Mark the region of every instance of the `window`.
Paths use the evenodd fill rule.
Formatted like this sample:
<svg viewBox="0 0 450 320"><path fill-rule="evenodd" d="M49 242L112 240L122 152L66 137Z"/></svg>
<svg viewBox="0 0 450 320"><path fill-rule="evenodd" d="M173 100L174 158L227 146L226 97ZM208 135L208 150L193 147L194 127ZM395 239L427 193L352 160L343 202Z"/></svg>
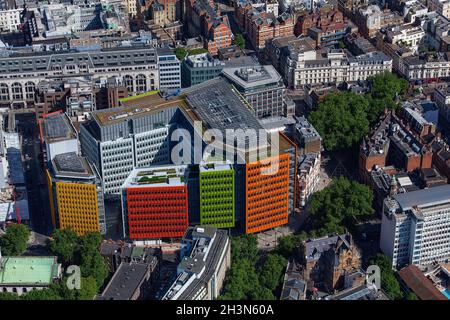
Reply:
<svg viewBox="0 0 450 320"><path fill-rule="evenodd" d="M12 95L14 100L19 100L23 99L23 95L22 86L20 83L13 83L12 86Z"/></svg>
<svg viewBox="0 0 450 320"><path fill-rule="evenodd" d="M25 85L26 99L34 99L35 88L35 84L32 82L27 82Z"/></svg>
<svg viewBox="0 0 450 320"><path fill-rule="evenodd" d="M3 83L1 84L0 85L0 101L8 101L9 99L9 92L8 85Z"/></svg>
<svg viewBox="0 0 450 320"><path fill-rule="evenodd" d="M136 78L136 91L139 92L143 92L147 90L147 79L145 75L141 74L139 74Z"/></svg>

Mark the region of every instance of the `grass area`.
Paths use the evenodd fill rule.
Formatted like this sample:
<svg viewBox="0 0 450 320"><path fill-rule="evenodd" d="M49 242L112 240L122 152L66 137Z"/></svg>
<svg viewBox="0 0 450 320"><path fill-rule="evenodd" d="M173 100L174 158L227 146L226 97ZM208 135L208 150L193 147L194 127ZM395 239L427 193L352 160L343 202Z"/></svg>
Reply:
<svg viewBox="0 0 450 320"><path fill-rule="evenodd" d="M119 98L119 102L126 102L132 100L149 96L155 94L159 92L159 90L153 90L155 91L151 91L136 95L120 99Z"/></svg>

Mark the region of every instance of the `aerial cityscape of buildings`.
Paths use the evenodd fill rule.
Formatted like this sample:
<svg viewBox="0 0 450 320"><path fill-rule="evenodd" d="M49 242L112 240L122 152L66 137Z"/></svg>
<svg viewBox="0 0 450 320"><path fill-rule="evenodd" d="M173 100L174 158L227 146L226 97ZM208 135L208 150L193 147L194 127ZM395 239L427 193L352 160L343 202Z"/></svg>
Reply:
<svg viewBox="0 0 450 320"><path fill-rule="evenodd" d="M450 300L450 0L441 0L67 0L0 0L0 299L161 300ZM81 268L81 287L69 294L65 282L73 267ZM377 265L383 281L371 281L373 267Z"/></svg>

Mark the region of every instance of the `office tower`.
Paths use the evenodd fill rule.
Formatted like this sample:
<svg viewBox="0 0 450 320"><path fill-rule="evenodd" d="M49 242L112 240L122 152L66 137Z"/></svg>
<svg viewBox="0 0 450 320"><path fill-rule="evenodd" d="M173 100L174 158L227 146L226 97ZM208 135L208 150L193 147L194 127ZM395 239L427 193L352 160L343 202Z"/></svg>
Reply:
<svg viewBox="0 0 450 320"><path fill-rule="evenodd" d="M137 169L133 170L125 182L122 187L122 207L124 228L123 226L124 236L134 240L141 239L181 238L188 226L188 191L185 176L186 166L157 166L146 169Z"/></svg>
<svg viewBox="0 0 450 320"><path fill-rule="evenodd" d="M382 220L380 243L380 247L383 252L392 259L392 263L393 267L400 267L410 263L419 266L425 266L435 262L442 263L448 263L450 255L450 185L443 185L430 188L394 195L385 199Z"/></svg>
<svg viewBox="0 0 450 320"><path fill-rule="evenodd" d="M209 163L200 166L200 176L199 186L200 192L200 224L213 226L217 228L231 228L235 226L234 177L234 171L230 164L219 164Z"/></svg>
<svg viewBox="0 0 450 320"><path fill-rule="evenodd" d="M52 220L54 227L64 229L70 227L79 235L83 235L89 232L97 232L106 233L103 191L102 185L97 172L85 159L74 152L57 154L50 163L46 172Z"/></svg>

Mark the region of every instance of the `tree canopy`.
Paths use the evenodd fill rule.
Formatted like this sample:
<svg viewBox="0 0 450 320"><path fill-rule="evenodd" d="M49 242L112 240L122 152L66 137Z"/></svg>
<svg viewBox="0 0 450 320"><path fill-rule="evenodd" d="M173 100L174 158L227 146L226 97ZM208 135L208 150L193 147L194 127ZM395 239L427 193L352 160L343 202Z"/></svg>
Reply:
<svg viewBox="0 0 450 320"><path fill-rule="evenodd" d="M50 243L50 250L54 253L65 263L73 262L75 258L75 254L78 249L78 236L70 227L66 229L56 229L52 234L53 239Z"/></svg>
<svg viewBox="0 0 450 320"><path fill-rule="evenodd" d="M233 43L234 44L238 46L242 49L246 48L245 47L245 39L242 34L237 34L234 36Z"/></svg>
<svg viewBox="0 0 450 320"><path fill-rule="evenodd" d="M223 294L218 298L222 300L275 300L274 293L281 283L287 262L285 258L277 254L269 254L261 265L258 268L257 240L255 235L245 235L238 237L233 237L231 244L231 256L232 254L231 268L228 273L225 281Z"/></svg>
<svg viewBox="0 0 450 320"><path fill-rule="evenodd" d="M56 229L53 234L53 239L50 243L50 247L51 251L59 256L66 265L72 264L80 266L82 277L95 279L97 285L97 289L101 288L108 275L108 269L105 261L98 250L102 239L100 232L90 232L82 236L78 237L74 231L69 228L65 229Z"/></svg>
<svg viewBox="0 0 450 320"><path fill-rule="evenodd" d="M390 72L384 72L368 78L370 88L370 92L366 97L369 103L369 109L368 107L367 117L370 123L375 123L384 110L385 109L395 109L397 106L396 98L405 93L408 87L408 83L405 79L397 77L396 75Z"/></svg>
<svg viewBox="0 0 450 320"><path fill-rule="evenodd" d="M276 254L269 254L266 259L259 271L259 275L260 283L262 286L267 288L272 291L275 291L280 284L283 278L285 269L287 264L287 260L283 256Z"/></svg>
<svg viewBox="0 0 450 320"><path fill-rule="evenodd" d="M368 78L370 92L365 95L361 95L351 92L335 92L326 96L315 111L311 112L309 120L315 127L322 136L324 146L328 151L332 151L342 149L346 149L361 141L362 137L368 133L370 125L376 122L385 109L395 109L397 106L397 98L406 92L408 85L407 81L389 72L384 72Z"/></svg>
<svg viewBox="0 0 450 320"><path fill-rule="evenodd" d="M178 59L178 60L183 61L186 56L190 55L194 55L208 52L208 50L203 48L200 48L187 50L183 48L175 48L174 51L175 54Z"/></svg>
<svg viewBox="0 0 450 320"><path fill-rule="evenodd" d="M380 274L381 280L381 286L384 292L392 299L397 300L409 297L405 297L401 289L398 281L393 270L392 269L392 265L389 258L385 255L380 253L369 259L369 263L372 265L377 265L380 267L381 275Z"/></svg>
<svg viewBox="0 0 450 320"><path fill-rule="evenodd" d="M2 254L6 256L13 256L20 255L26 250L27 246L27 242L29 238L30 234L28 226L21 224L11 224L6 230L6 234L2 237L0 237L0 246Z"/></svg>
<svg viewBox="0 0 450 320"><path fill-rule="evenodd" d="M360 142L363 136L369 132L369 122L366 114L369 104L364 97L351 92L340 92L327 95L323 101L319 104L318 109L312 112L309 116L309 120L320 134L323 140L324 147L329 151L348 148L354 144Z"/></svg>
<svg viewBox="0 0 450 320"><path fill-rule="evenodd" d="M312 220L312 226L319 234L342 233L344 229L353 226L355 223L371 217L375 211L372 206L373 198L373 192L369 187L347 179L343 177L339 177L332 182L329 186L322 190L313 194L310 206L310 212Z"/></svg>

